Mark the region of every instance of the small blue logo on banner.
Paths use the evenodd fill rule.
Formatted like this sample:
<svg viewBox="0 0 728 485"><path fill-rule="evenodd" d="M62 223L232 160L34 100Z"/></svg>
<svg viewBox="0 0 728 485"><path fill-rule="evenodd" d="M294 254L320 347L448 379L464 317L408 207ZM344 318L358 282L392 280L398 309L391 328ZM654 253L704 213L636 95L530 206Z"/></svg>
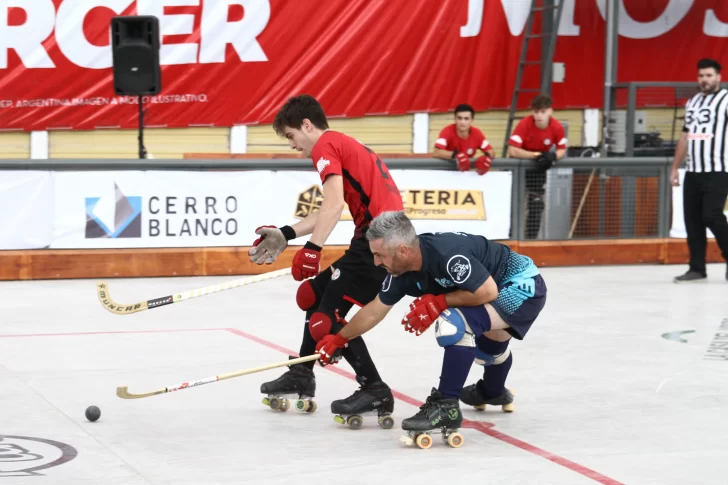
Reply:
<svg viewBox="0 0 728 485"><path fill-rule="evenodd" d="M136 196L125 196L115 182L114 187L114 196L90 197L85 199L86 215L86 221L85 238L137 238L141 237L142 218L141 214L142 204L142 197Z"/></svg>

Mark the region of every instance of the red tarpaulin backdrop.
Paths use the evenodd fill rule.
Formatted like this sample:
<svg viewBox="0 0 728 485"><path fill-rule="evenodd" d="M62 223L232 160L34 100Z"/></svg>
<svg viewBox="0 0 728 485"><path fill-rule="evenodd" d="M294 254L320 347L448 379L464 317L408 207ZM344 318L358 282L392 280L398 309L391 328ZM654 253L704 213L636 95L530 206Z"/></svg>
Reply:
<svg viewBox="0 0 728 485"><path fill-rule="evenodd" d="M442 112L466 101L478 110L509 107L530 0L223 0L0 0L0 129L40 130L58 128L134 127L138 124L136 100L114 96L108 26L113 15L155 15L160 17L162 32L163 93L148 104L146 126L232 125L270 122L282 102L291 95L307 92L319 98L330 116L356 117L368 114L397 114L418 111ZM621 0L618 80L695 81L695 62L707 55L728 64L728 3L720 0ZM606 0L566 0L554 61L566 63L566 80L553 86L556 108L601 107L602 99ZM524 83L536 88L538 69L529 70ZM533 59L537 58L539 45L534 44Z"/></svg>

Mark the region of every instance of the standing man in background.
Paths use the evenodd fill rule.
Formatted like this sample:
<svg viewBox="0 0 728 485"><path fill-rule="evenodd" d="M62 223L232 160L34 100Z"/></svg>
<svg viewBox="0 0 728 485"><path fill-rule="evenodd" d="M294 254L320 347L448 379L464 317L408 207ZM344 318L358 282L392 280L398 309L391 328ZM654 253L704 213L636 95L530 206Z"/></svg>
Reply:
<svg viewBox="0 0 728 485"><path fill-rule="evenodd" d="M523 118L518 124L509 140L508 153L509 157L536 161L538 168L526 170L526 185L528 214L526 223L525 234L526 239L535 239L539 231L541 220L541 215L545 207L543 199L545 193L546 171L551 168L554 162L564 157L566 153L567 142L563 125L553 117L552 100L548 95L537 95L531 102L532 114Z"/></svg>
<svg viewBox="0 0 728 485"><path fill-rule="evenodd" d="M484 154L475 160L475 168L478 174L483 175L488 172L492 164L492 160L495 156L494 149L487 140L482 131L472 125L476 111L469 105L460 103L455 110L455 123L449 125L442 129L435 143L433 157L454 161L459 171L468 171L470 167L470 158L474 156L478 149Z"/></svg>
<svg viewBox="0 0 728 485"><path fill-rule="evenodd" d="M697 63L700 92L687 101L684 127L675 152L670 178L672 186L679 186L678 168L687 156L688 162L684 180L683 195L683 209L690 259L688 272L674 278L675 283L705 280L707 276L706 268L707 228L711 230L721 250L723 258L728 262L728 222L724 213L724 209L728 195L728 90L720 88L721 76L721 65L713 59L702 59ZM725 275L728 281L728 268Z"/></svg>

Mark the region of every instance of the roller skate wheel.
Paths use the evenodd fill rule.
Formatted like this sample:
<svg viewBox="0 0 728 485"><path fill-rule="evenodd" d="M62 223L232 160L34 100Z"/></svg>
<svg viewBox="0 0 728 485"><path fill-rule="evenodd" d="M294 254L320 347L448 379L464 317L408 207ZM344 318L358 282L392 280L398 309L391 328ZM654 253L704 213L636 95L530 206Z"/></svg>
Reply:
<svg viewBox="0 0 728 485"><path fill-rule="evenodd" d="M505 413L511 413L513 412L515 408L513 403L511 403L502 406L502 411Z"/></svg>
<svg viewBox="0 0 728 485"><path fill-rule="evenodd" d="M393 418L390 417L392 416L382 416L384 417L380 417L378 421L381 428L386 429L390 429L394 426L394 422Z"/></svg>
<svg viewBox="0 0 728 485"><path fill-rule="evenodd" d="M485 411L486 407L486 405L485 404L481 404L479 405L475 405L474 408L478 411Z"/></svg>
<svg viewBox="0 0 728 485"><path fill-rule="evenodd" d="M301 412L314 413L317 407L315 402L307 399L298 399L296 402L296 409Z"/></svg>
<svg viewBox="0 0 728 485"><path fill-rule="evenodd" d="M286 399L281 399L279 409L283 412L287 411L288 410L290 406L290 402Z"/></svg>
<svg viewBox="0 0 728 485"><path fill-rule="evenodd" d="M456 432L451 434L447 437L447 441L446 441L448 445L454 448L458 448L463 445L464 440L463 436L459 433Z"/></svg>
<svg viewBox="0 0 728 485"><path fill-rule="evenodd" d="M419 448L423 449L427 449L431 447L432 443L432 439L429 435L425 434L421 434L416 437L415 442L415 443Z"/></svg>
<svg viewBox="0 0 728 485"><path fill-rule="evenodd" d="M274 398L267 399L269 407L274 410L278 410L281 406L281 401L279 398L273 397Z"/></svg>
<svg viewBox="0 0 728 485"><path fill-rule="evenodd" d="M363 420L361 416L355 415L356 416L351 416L347 419L347 423L350 428L350 429L357 430L361 428L363 423Z"/></svg>
<svg viewBox="0 0 728 485"><path fill-rule="evenodd" d="M343 425L346 424L346 420L343 416L339 415L338 415L334 417L334 421L338 423Z"/></svg>

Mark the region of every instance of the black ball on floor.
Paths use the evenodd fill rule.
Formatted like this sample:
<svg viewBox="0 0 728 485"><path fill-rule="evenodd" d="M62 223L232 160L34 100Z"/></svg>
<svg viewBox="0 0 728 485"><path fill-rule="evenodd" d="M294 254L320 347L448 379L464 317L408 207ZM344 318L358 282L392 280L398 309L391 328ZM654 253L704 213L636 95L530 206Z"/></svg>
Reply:
<svg viewBox="0 0 728 485"><path fill-rule="evenodd" d="M85 415L88 420L93 422L98 420L101 414L100 409L96 406L90 406L85 410Z"/></svg>

